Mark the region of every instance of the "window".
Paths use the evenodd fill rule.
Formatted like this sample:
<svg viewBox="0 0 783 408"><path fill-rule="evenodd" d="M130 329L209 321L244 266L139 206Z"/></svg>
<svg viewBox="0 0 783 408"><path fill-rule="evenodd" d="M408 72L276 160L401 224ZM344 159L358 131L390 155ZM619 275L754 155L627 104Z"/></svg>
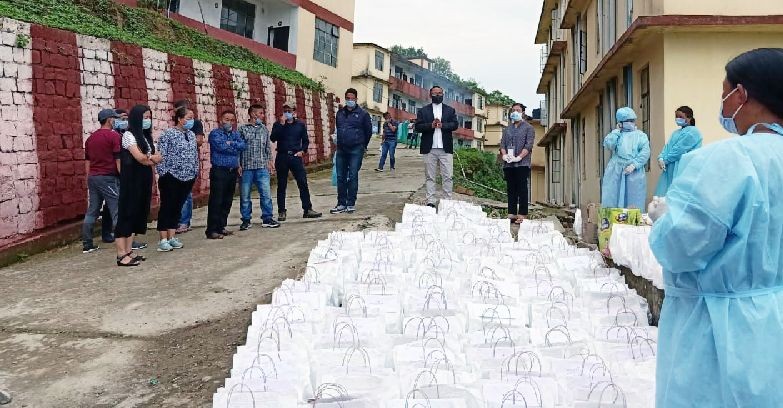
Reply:
<svg viewBox="0 0 783 408"><path fill-rule="evenodd" d="M630 64L623 67L623 81L625 93L625 106L633 106L633 74L632 65Z"/></svg>
<svg viewBox="0 0 783 408"><path fill-rule="evenodd" d="M481 110L485 109L484 108L484 100L483 96L479 95L478 99L479 107L477 107Z"/></svg>
<svg viewBox="0 0 783 408"><path fill-rule="evenodd" d="M484 123L483 119L479 118L477 118L477 131L482 133L485 131L484 128Z"/></svg>
<svg viewBox="0 0 783 408"><path fill-rule="evenodd" d="M603 35L600 41L599 53L606 53L613 45L616 39L616 18L617 4L616 0L600 0L599 4L601 24L599 26L599 35Z"/></svg>
<svg viewBox="0 0 783 408"><path fill-rule="evenodd" d="M626 0L626 27L630 27L633 22L633 17L634 9L633 11L634 4L634 0Z"/></svg>
<svg viewBox="0 0 783 408"><path fill-rule="evenodd" d="M604 96L602 91L599 95L599 103L596 108L596 124L597 156L597 174L600 179L603 179L604 167L604 154L605 150L603 147L603 142L605 134L603 131L604 129Z"/></svg>
<svg viewBox="0 0 783 408"><path fill-rule="evenodd" d="M602 48L602 33L603 9L602 11L603 0L598 0L596 8L595 23L596 31L595 36L596 34L596 54L600 55Z"/></svg>
<svg viewBox="0 0 783 408"><path fill-rule="evenodd" d="M373 98L374 102L379 103L381 103L383 99L383 85L379 81L375 81L373 89Z"/></svg>
<svg viewBox="0 0 783 408"><path fill-rule="evenodd" d="M552 152L551 156L552 164L552 184L559 184L562 182L561 165L561 138L557 137L552 145Z"/></svg>
<svg viewBox="0 0 783 408"><path fill-rule="evenodd" d="M256 5L240 0L223 0L221 13L220 28L227 31L249 38L253 39L253 32L255 24Z"/></svg>
<svg viewBox="0 0 783 408"><path fill-rule="evenodd" d="M404 70L400 67L399 66L395 66L394 71L394 76L399 79L402 79L404 74Z"/></svg>
<svg viewBox="0 0 783 408"><path fill-rule="evenodd" d="M582 122L578 114L574 121L574 127L572 130L572 141L571 145L573 150L573 159L571 189L572 187L571 195L571 204L580 205L580 191L581 179L580 175L581 165L580 143L579 139L582 133L580 126Z"/></svg>
<svg viewBox="0 0 783 408"><path fill-rule="evenodd" d="M401 109L402 105L402 101L400 95L396 94L393 94L390 103L391 106L396 109Z"/></svg>
<svg viewBox="0 0 783 408"><path fill-rule="evenodd" d="M384 69L384 63L385 57L382 51L376 50L375 53L375 66L376 70L381 71L385 70Z"/></svg>
<svg viewBox="0 0 783 408"><path fill-rule="evenodd" d="M581 122L581 135L580 137L581 141L580 156L584 158L586 152L586 119L582 117ZM586 180L586 160L584 159L581 162L581 176L582 180Z"/></svg>
<svg viewBox="0 0 783 408"><path fill-rule="evenodd" d="M314 59L325 64L333 67L337 67L337 62L339 35L339 27L336 26L318 18L316 18L315 27L315 36Z"/></svg>
<svg viewBox="0 0 783 408"><path fill-rule="evenodd" d="M168 10L172 12L178 13L180 9L180 0L170 0Z"/></svg>
<svg viewBox="0 0 783 408"><path fill-rule="evenodd" d="M640 78L641 120L641 130L648 135L650 134L650 96L649 73L649 67L644 67L640 73ZM650 171L649 159L646 167L646 171Z"/></svg>
<svg viewBox="0 0 783 408"><path fill-rule="evenodd" d="M423 87L423 77L419 74L415 74L414 77L414 84L420 87Z"/></svg>
<svg viewBox="0 0 783 408"><path fill-rule="evenodd" d="M409 113L416 114L417 112L416 100L409 99L408 102L408 111Z"/></svg>

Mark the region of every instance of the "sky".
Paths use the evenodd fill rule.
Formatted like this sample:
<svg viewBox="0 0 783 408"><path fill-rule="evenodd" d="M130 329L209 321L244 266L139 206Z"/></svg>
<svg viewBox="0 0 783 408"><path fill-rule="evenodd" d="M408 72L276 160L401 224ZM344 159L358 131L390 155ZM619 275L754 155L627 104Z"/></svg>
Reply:
<svg viewBox="0 0 783 408"><path fill-rule="evenodd" d="M369 42L388 48L395 44L424 48L430 57L441 57L451 61L453 71L465 79L474 78L487 92L497 89L529 107L528 115L544 96L535 94L540 75L540 45L533 44L543 0L356 0L354 43Z"/></svg>

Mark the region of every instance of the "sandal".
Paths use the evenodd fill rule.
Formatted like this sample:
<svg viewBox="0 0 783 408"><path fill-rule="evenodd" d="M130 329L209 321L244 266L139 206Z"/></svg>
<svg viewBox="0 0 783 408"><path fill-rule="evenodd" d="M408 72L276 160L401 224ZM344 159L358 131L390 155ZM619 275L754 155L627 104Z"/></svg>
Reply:
<svg viewBox="0 0 783 408"><path fill-rule="evenodd" d="M129 253L122 256L115 257L117 258L117 266L124 267L129 267L138 266L140 265L140 261L139 261L133 257L131 257L131 253L129 251ZM131 259L129 263L124 263L121 261L127 258Z"/></svg>
<svg viewBox="0 0 783 408"><path fill-rule="evenodd" d="M145 257L141 255L136 255L131 252L130 254L131 258L132 258L137 261L146 261L146 257Z"/></svg>

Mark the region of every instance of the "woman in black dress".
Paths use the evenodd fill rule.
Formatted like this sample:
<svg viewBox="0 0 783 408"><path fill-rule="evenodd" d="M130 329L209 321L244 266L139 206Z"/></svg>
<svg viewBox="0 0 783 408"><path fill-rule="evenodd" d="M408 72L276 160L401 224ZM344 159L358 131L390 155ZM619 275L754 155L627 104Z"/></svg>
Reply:
<svg viewBox="0 0 783 408"><path fill-rule="evenodd" d="M138 266L144 258L133 253L132 248L133 234L146 234L152 192L153 174L152 167L161 162L161 156L155 153L155 148L152 137L152 127L151 112L148 106L142 105L137 105L130 110L128 119L129 123L128 129L122 137L119 206L117 224L115 228L115 234L118 266Z"/></svg>

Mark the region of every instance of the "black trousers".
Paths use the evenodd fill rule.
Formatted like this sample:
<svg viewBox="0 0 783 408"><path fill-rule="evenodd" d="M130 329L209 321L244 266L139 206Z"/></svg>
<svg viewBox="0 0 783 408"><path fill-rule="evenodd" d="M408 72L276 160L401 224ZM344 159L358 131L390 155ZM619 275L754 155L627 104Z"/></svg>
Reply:
<svg viewBox="0 0 783 408"><path fill-rule="evenodd" d="M160 193L160 205L157 226L157 231L163 231L177 229L181 215L181 210L188 195L191 192L195 179L187 181L181 181L168 173L158 178L158 185Z"/></svg>
<svg viewBox="0 0 783 408"><path fill-rule="evenodd" d="M528 203L528 181L530 174L530 167L521 166L519 167L504 168L504 174L507 186L508 204L508 213L511 215L528 215L529 206Z"/></svg>
<svg viewBox="0 0 783 408"><path fill-rule="evenodd" d="M213 166L210 171L210 192L208 206L207 227L205 232L207 236L213 233L221 233L226 229L228 217L232 207L238 174L238 169L218 166Z"/></svg>
<svg viewBox="0 0 783 408"><path fill-rule="evenodd" d="M299 190L302 207L305 212L312 209L312 205L307 180L307 175L302 158L283 152L279 152L276 157L275 164L277 179L277 198L278 208L280 212L286 211L286 193L287 187L289 170L293 175Z"/></svg>

